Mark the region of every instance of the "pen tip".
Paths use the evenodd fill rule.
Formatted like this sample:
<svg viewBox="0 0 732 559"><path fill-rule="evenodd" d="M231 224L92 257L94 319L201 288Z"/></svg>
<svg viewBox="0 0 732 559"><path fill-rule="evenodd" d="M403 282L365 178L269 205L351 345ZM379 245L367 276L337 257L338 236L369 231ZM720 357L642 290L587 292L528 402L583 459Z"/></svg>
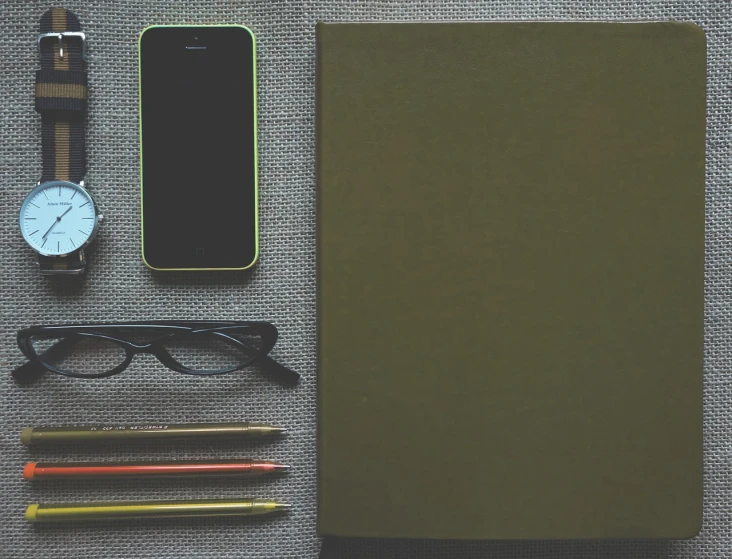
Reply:
<svg viewBox="0 0 732 559"><path fill-rule="evenodd" d="M291 467L290 465L284 464L276 464L274 467L275 471L288 471Z"/></svg>
<svg viewBox="0 0 732 559"><path fill-rule="evenodd" d="M280 435L286 433L287 429L280 427L262 423L250 423L246 428L246 432L256 436L265 436Z"/></svg>

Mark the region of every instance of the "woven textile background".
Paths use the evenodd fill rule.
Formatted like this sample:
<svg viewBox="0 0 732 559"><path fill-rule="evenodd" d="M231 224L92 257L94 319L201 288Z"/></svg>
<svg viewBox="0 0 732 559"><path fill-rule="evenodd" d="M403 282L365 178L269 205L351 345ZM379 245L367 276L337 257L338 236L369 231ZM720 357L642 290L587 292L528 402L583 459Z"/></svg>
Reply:
<svg viewBox="0 0 732 559"><path fill-rule="evenodd" d="M730 173L732 6L728 0L583 0L411 1L139 1L61 4L77 13L89 38L90 115L88 120L89 184L106 218L91 258L91 272L84 281L40 278L16 226L19 204L40 175L40 120L33 108L33 83L37 60L35 41L39 16L51 5L27 0L5 0L0 11L0 222L2 245L0 256L0 365L0 431L1 557L88 558L316 557L320 545L315 533L315 241L314 26L316 21L583 19L642 20L678 19L700 23L708 35L708 103L705 420L705 520L701 535L686 542L408 542L354 542L358 557L427 558L524 558L528 559L732 557L732 301L730 255L732 250ZM143 266L139 254L137 106L137 35L147 24L234 23L250 26L258 40L261 260L252 274L186 273L154 274ZM126 373L114 378L88 381L51 377L27 388L16 385L7 373L22 361L14 339L17 329L36 323L182 318L187 319L265 319L276 323L282 335L272 355L303 374L302 384L293 389L279 386L257 371L202 380L169 373L150 356L140 356ZM18 441L23 426L46 424L128 423L245 420L271 421L291 428L288 437L263 444L198 445L177 443L98 453L78 448L30 453ZM32 527L22 517L29 502L195 498L238 496L273 497L295 504L288 517L94 526ZM27 460L212 458L217 456L275 458L294 466L289 476L252 482L237 480L173 480L143 483L66 483L33 485L21 479L21 467Z"/></svg>

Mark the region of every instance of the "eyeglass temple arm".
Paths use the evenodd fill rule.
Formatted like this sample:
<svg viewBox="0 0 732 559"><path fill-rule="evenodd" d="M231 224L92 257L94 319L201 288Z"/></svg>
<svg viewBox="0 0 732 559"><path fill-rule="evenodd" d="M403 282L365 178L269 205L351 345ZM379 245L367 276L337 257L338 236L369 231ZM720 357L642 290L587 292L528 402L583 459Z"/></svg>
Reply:
<svg viewBox="0 0 732 559"><path fill-rule="evenodd" d="M266 368L268 372L278 380L287 384L295 384L299 382L300 374L284 366L268 356L267 353L257 357L255 361L260 363ZM242 341L232 336L219 332L214 333L250 350L256 351L256 349Z"/></svg>
<svg viewBox="0 0 732 559"><path fill-rule="evenodd" d="M262 355L256 359L256 363L261 363L268 373L269 373L278 380L286 384L294 384L298 383L301 375L276 361L267 355Z"/></svg>
<svg viewBox="0 0 732 559"><path fill-rule="evenodd" d="M13 377L19 380L28 380L40 377L45 371L44 367L37 363L32 361L29 361L19 366L11 372ZM67 349L79 341L79 337L71 335L63 338L59 341L52 345L40 354L39 357L52 357L62 350Z"/></svg>

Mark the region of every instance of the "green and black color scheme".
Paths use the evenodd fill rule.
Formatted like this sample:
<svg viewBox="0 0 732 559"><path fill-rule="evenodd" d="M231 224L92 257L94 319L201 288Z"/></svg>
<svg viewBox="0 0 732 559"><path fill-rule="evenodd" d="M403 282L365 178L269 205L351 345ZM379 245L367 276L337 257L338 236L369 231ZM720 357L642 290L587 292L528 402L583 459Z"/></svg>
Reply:
<svg viewBox="0 0 732 559"><path fill-rule="evenodd" d="M139 106L141 255L146 266L156 271L233 271L249 269L257 263L259 252L257 110L256 41L253 31L242 25L222 24L218 25L151 25L141 31L138 41L138 84ZM251 133L253 154L250 162L244 153L236 153L237 172L234 178L247 188L252 184L252 213L245 211L237 218L241 222L252 222L251 235L222 235L220 243L228 242L232 248L223 264L181 258L173 253L187 244L178 241L156 251L152 247L156 237L156 227L163 226L162 220L179 212L167 212L161 217L150 202L151 194L161 195L158 182L164 187L173 183L172 194L181 195L187 190L167 172L162 182L150 180L151 164L158 157L150 157L151 150L159 153L150 138L148 112L161 113L146 106L144 92L156 88L146 77L145 69L151 67L151 51L156 50L145 43L150 37L164 33L173 42L180 39L181 34L201 34L203 39L234 30L245 33L251 43L251 56L227 48L229 68L226 73L230 75L240 75L250 81L231 104L229 116L219 122L228 124L219 127L218 134L201 141L207 144L232 134L237 138L249 137L250 130L235 127L236 120L233 111L245 107L252 119ZM208 176L197 188L200 193L212 193L217 185L224 181L217 181L211 177L217 166L206 166L207 162L197 154L193 159L177 154L177 162L195 160L199 168L207 169ZM184 136L195 139L196 133L192 118L179 115L186 128ZM219 104L203 102L200 107L189 105L185 110L192 111L201 110L208 111ZM185 66L188 78L194 82L203 78L196 74L193 66ZM169 58L162 66L167 71L178 63ZM236 251L243 246L251 253L240 258ZM179 93L167 82L168 93L177 97ZM159 258L160 252L167 254L164 263ZM237 207L230 200L223 206ZM218 86L212 83L209 90L216 91ZM197 212L206 214L200 205ZM174 152L168 145L163 150ZM188 49L203 48L188 45ZM161 78L157 72L152 72L156 78ZM251 64L251 73L245 68ZM225 87L218 90L233 91ZM181 165L175 170L181 173ZM174 137L179 136L167 130Z"/></svg>

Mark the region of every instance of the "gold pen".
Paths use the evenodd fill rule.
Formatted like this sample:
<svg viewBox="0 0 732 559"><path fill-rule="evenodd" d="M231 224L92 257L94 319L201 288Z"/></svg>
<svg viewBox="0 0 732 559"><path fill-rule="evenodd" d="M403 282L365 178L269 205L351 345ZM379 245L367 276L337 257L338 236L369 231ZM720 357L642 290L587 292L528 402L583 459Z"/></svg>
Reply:
<svg viewBox="0 0 732 559"><path fill-rule="evenodd" d="M261 499L245 500L224 499L220 500L169 501L67 503L55 504L32 504L27 507L25 518L32 523L64 522L94 520L108 520L160 518L211 517L249 516L273 513L288 510L291 505Z"/></svg>
<svg viewBox="0 0 732 559"><path fill-rule="evenodd" d="M156 424L136 425L114 425L50 427L27 427L21 431L21 443L27 446L46 444L90 443L105 443L118 441L179 439L188 440L218 438L256 438L285 433L286 429L260 423L241 422L237 423Z"/></svg>

